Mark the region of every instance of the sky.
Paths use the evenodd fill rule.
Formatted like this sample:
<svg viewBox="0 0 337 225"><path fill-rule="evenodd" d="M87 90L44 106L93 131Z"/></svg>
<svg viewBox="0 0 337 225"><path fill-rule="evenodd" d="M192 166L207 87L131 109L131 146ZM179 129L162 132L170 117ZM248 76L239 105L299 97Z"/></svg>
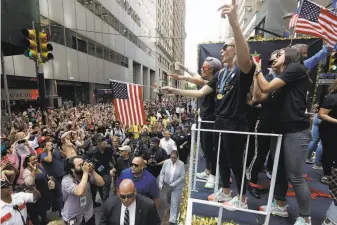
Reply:
<svg viewBox="0 0 337 225"><path fill-rule="evenodd" d="M186 32L187 34L185 44L185 66L194 71L197 71L197 45L200 43L204 43L210 41L220 41L225 40L228 35L228 28L229 26L227 21L221 18L220 13L216 10L222 5L231 2L228 0L186 0Z"/></svg>

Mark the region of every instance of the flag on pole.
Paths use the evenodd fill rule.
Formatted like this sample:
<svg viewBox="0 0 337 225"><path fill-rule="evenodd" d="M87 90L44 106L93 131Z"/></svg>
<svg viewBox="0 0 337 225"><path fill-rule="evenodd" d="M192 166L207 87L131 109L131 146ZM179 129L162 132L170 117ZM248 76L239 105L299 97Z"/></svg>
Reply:
<svg viewBox="0 0 337 225"><path fill-rule="evenodd" d="M304 0L302 6L300 10L299 16L296 24L295 31L297 33L305 34L318 37L323 39L327 42L329 47L332 48L337 42L337 16L332 13L327 9L316 4L308 0Z"/></svg>
<svg viewBox="0 0 337 225"><path fill-rule="evenodd" d="M143 87L141 85L125 83L115 82L111 82L111 84L113 95L113 102L116 112L116 116L118 120L122 123L126 125L141 125L145 124L146 120L142 96L142 91Z"/></svg>
<svg viewBox="0 0 337 225"><path fill-rule="evenodd" d="M290 29L296 25L297 20L299 16L298 10L295 14L294 12L290 20L289 25L289 29Z"/></svg>

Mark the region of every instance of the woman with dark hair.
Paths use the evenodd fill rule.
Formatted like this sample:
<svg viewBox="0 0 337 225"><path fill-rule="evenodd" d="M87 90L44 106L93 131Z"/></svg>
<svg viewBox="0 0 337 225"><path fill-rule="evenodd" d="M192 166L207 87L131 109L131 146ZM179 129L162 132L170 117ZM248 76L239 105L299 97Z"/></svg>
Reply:
<svg viewBox="0 0 337 225"><path fill-rule="evenodd" d="M47 211L50 209L51 205L52 196L48 186L48 182L49 178L46 171L38 161L37 157L34 155L28 155L23 162L23 166L24 170L23 175L25 186L31 186L35 185L37 190L41 193L41 198L37 202L33 203L27 203L27 209L31 219L34 225L44 224L48 223L47 215ZM40 224L39 220L39 216L41 217L42 221Z"/></svg>
<svg viewBox="0 0 337 225"><path fill-rule="evenodd" d="M213 138L218 139L219 134L213 137L213 132L200 132L200 137L201 147L204 153L205 157L205 161L206 167L205 171L197 173L197 177L208 181L205 185L205 188L214 189L215 183L215 179L217 156L217 148L214 152L214 143L218 143L217 139L214 142ZM222 63L217 59L213 57L207 57L204 62L201 69L202 75L201 77L197 72L193 72L181 64L179 64L180 68L193 76L191 76L171 74L170 76L175 79L179 80L183 80L202 86L208 83L219 70L223 68ZM214 121L215 119L214 111L215 107L215 92L213 92L207 95L206 95L200 99L200 116L203 121ZM201 129L212 129L215 124L209 123L201 123Z"/></svg>
<svg viewBox="0 0 337 225"><path fill-rule="evenodd" d="M182 194L185 181L185 167L183 162L179 160L179 154L177 150L173 150L171 153L170 158L165 161L162 168L160 172L159 182L159 186L160 190L165 190L167 193L167 200L170 206L170 218L169 220L170 224L177 224L177 217L179 210L180 205L182 198Z"/></svg>
<svg viewBox="0 0 337 225"><path fill-rule="evenodd" d="M324 175L321 179L321 183L327 184L329 178L331 174L332 167L337 168L337 143L336 139L337 135L337 78L329 89L329 93L323 102L318 114L319 117L322 121L319 128L319 132L323 148L322 164L323 168Z"/></svg>
<svg viewBox="0 0 337 225"><path fill-rule="evenodd" d="M303 172L306 159L306 154L309 141L309 128L310 126L308 118L305 112L307 107L306 96L310 80L303 64L303 59L301 54L297 49L287 48L278 52L278 58L277 62L274 66L280 68L281 73L270 82L266 80L261 72L261 62L254 62L257 64L256 79L262 93L271 93L280 89L282 90L280 102L281 109L279 113L279 117L275 132L283 135L282 144L280 155L278 170L274 195L275 200L272 206L272 214L283 217L288 217L286 201L286 195L288 188L288 181L291 183L294 189L299 207L299 216L296 221L295 225L311 225L310 211L311 209L310 191L306 182L303 176ZM260 211L266 211L266 206L261 206ZM272 154L274 154L274 150L272 147Z"/></svg>

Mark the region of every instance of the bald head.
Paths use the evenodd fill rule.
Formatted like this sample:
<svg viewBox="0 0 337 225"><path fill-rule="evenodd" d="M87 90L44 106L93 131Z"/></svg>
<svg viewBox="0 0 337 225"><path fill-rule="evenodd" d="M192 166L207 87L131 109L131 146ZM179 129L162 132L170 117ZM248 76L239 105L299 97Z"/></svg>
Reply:
<svg viewBox="0 0 337 225"><path fill-rule="evenodd" d="M135 191L135 186L132 180L130 179L125 179L120 183L119 188L120 192L123 193L131 193Z"/></svg>
<svg viewBox="0 0 337 225"><path fill-rule="evenodd" d="M143 165L144 164L144 160L140 157L135 157L132 162L138 165Z"/></svg>
<svg viewBox="0 0 337 225"><path fill-rule="evenodd" d="M15 141L17 141L21 140L25 138L25 133L23 132L17 132L15 135Z"/></svg>

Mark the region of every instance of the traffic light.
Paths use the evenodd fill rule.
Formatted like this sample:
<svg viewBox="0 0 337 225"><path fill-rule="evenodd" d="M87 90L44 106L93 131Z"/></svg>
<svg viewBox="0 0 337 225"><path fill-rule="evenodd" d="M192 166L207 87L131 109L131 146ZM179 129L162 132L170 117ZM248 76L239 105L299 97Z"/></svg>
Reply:
<svg viewBox="0 0 337 225"><path fill-rule="evenodd" d="M49 38L48 34L41 32L39 33L40 49L40 58L43 63L44 63L50 60L54 59L54 57L52 53L49 52L53 50L53 46L49 43L48 44Z"/></svg>
<svg viewBox="0 0 337 225"><path fill-rule="evenodd" d="M23 44L27 49L25 50L24 55L32 59L37 59L38 57L38 53L36 37L36 33L35 29L22 29L21 32L24 37Z"/></svg>
<svg viewBox="0 0 337 225"><path fill-rule="evenodd" d="M337 52L332 52L330 56L329 65L329 72L337 73Z"/></svg>

